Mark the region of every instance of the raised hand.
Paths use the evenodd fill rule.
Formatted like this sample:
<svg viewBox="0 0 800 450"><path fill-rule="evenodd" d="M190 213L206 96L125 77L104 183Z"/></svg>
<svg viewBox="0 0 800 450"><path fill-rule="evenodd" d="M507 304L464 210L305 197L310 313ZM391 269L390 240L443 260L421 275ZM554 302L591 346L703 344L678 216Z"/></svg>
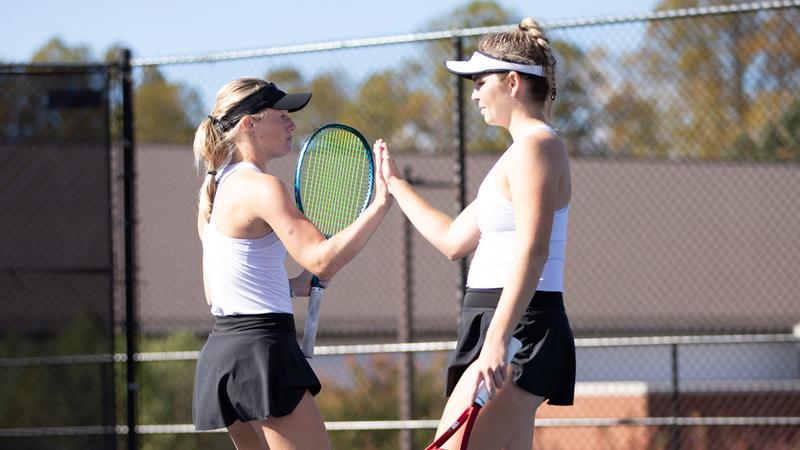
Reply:
<svg viewBox="0 0 800 450"><path fill-rule="evenodd" d="M402 175L393 158L392 157L388 147L388 144L381 140L379 140L381 145L381 156L382 174L387 184L387 186L391 191L391 181L394 179L403 179Z"/></svg>
<svg viewBox="0 0 800 450"><path fill-rule="evenodd" d="M387 180L383 172L384 165L383 163L384 153L387 149L386 143L381 139L377 139L373 146L373 152L375 167L375 201L389 204L390 205L392 201L391 195L388 189Z"/></svg>

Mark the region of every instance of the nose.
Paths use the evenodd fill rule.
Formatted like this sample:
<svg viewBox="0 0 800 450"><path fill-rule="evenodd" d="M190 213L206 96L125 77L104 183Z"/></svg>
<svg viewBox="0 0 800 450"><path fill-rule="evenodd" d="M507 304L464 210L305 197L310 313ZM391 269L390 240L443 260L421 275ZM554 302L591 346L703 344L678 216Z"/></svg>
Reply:
<svg viewBox="0 0 800 450"><path fill-rule="evenodd" d="M473 89L471 96L471 100L478 101L479 100L478 91L477 89Z"/></svg>
<svg viewBox="0 0 800 450"><path fill-rule="evenodd" d="M289 123L289 127L288 128L290 132L292 132L296 129L296 125L295 124L291 118L288 118Z"/></svg>

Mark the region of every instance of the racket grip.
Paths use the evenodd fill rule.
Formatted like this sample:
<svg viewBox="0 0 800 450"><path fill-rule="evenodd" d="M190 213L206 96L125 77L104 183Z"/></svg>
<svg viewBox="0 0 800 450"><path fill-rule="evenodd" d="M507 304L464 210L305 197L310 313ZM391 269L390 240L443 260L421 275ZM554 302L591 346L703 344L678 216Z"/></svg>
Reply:
<svg viewBox="0 0 800 450"><path fill-rule="evenodd" d="M313 358L320 313L323 290L321 287L313 286L310 293L307 313L305 321L304 330L301 348L306 358Z"/></svg>
<svg viewBox="0 0 800 450"><path fill-rule="evenodd" d="M510 363L513 358L517 352L521 349L522 345L521 341L516 338L512 336L509 341L508 347L507 348L506 363ZM489 395L488 389L487 389L483 380L480 383L479 390L475 398L474 403L483 406L488 401Z"/></svg>

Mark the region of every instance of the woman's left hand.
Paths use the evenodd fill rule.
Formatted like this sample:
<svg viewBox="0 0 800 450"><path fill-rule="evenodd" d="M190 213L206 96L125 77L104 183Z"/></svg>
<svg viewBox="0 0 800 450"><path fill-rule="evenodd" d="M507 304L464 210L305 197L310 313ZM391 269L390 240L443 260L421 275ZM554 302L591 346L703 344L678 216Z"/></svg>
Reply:
<svg viewBox="0 0 800 450"><path fill-rule="evenodd" d="M383 163L382 165L384 151L387 151L387 144L381 139L377 139L373 146L373 158L375 166L374 180L375 182L375 202L383 206L391 206L393 198L389 192L388 187L383 171Z"/></svg>
<svg viewBox="0 0 800 450"><path fill-rule="evenodd" d="M311 282L314 275L310 272L304 269L299 275L289 280L290 287L294 293L295 296L306 297L310 295L311 287ZM330 280L320 280L320 285L324 288L328 286Z"/></svg>

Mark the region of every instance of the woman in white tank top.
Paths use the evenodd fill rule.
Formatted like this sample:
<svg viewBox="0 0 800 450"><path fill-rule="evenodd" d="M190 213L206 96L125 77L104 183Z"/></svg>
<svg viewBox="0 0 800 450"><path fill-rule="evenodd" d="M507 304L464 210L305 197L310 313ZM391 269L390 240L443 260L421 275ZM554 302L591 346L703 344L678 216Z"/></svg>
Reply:
<svg viewBox="0 0 800 450"><path fill-rule="evenodd" d="M203 271L206 299L216 319L214 327L198 358L194 389L193 420L198 430L227 428L237 449L280 449L287 448L326 449L330 447L325 428L313 396L320 391L320 383L297 344L292 313L291 291L300 296L309 296L311 272L323 280L329 280L363 248L389 209L391 200L378 163L376 170L376 184L373 202L353 224L328 239L297 209L289 191L279 178L268 173L269 162L290 153L295 126L288 114L304 108L312 94L286 94L272 83L254 78L242 78L230 82L220 89L212 112L197 128L194 145L196 161L208 172L200 192L198 230L203 246ZM306 270L290 281L282 263L287 253ZM379 162L381 147L376 145L375 157Z"/></svg>
<svg viewBox="0 0 800 450"><path fill-rule="evenodd" d="M387 148L383 152L383 172L392 195L419 232L452 261L476 251L470 268L467 291L462 308L458 345L449 362L447 390L450 396L439 425L438 437L471 402L481 382L485 382L493 398L482 411L473 429L469 449L532 449L533 431L531 420L542 401L558 405L573 404L575 369L574 341L562 303L563 267L571 186L568 154L564 144L547 122L556 91L554 61L548 40L535 20L527 18L513 31L485 35L476 51L468 61L449 61L444 64L449 71L474 80L472 97L487 124L507 129L514 140L485 178L476 199L454 219L431 206L402 178ZM516 353L511 364L506 363L506 347L512 335L523 341L523 349ZM459 447L460 433L451 438L453 448Z"/></svg>

